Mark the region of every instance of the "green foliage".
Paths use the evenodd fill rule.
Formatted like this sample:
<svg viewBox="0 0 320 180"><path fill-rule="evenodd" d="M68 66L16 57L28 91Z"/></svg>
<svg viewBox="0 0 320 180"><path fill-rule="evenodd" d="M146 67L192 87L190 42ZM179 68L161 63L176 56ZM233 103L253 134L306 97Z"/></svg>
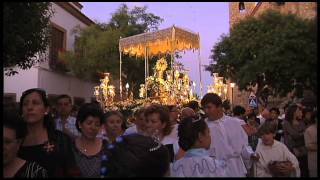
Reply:
<svg viewBox="0 0 320 180"><path fill-rule="evenodd" d="M6 73L6 75L13 75L17 73L17 72L13 70L13 67L17 65L20 69L27 69L31 68L34 64L44 60L36 57L36 53L45 53L48 46L50 33L48 29L49 21L53 13L52 11L50 2L4 2L3 15L3 62Z"/></svg>
<svg viewBox="0 0 320 180"><path fill-rule="evenodd" d="M75 29L79 36L75 45L75 51L69 51L60 54L60 58L65 60L67 63L67 65L71 70L73 74L82 79L91 80L99 80L99 74L107 71L111 73L113 77L119 76L119 72L117 67L119 66L119 51L116 45L120 36L120 32L116 30L102 31L98 25L93 25L85 29L80 29L79 27Z"/></svg>
<svg viewBox="0 0 320 180"><path fill-rule="evenodd" d="M84 29L76 28L75 31L78 35L77 41L75 47L75 52L67 52L60 55L60 57L66 61L69 68L77 77L88 80L99 81L99 73L106 72L110 72L113 79L118 79L119 75L119 60L120 58L118 46L120 37L125 38L134 35L144 33L144 32L157 30L159 25L163 20L159 17L151 13L146 13L147 7L136 7L131 10L124 4L122 4L117 11L112 14L112 17L109 23L102 23L96 22L96 24ZM139 84L144 83L144 58L139 58L122 55L122 71L123 85L127 82L130 84L130 90L136 93L134 96L138 95ZM154 58L149 58L150 75L152 71L151 67L155 64Z"/></svg>
<svg viewBox="0 0 320 180"><path fill-rule="evenodd" d="M257 95L266 100L269 95L278 96L284 96L289 92L300 86L306 89L312 89L316 94L317 90L317 77L316 73L317 55L316 49L317 45L317 32L315 19L302 19L292 14L284 15L274 11L268 11L258 17L250 17L243 20L234 26L231 30L230 35L222 35L220 40L212 49L211 63L206 69L207 71L219 73L219 75L230 79L238 85L240 90L247 90L252 86L258 85L258 90Z"/></svg>

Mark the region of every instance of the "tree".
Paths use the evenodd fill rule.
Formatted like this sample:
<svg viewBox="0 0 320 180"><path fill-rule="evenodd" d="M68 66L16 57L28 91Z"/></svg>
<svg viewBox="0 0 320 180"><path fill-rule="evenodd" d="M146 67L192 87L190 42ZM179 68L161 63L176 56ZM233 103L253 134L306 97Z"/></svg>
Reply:
<svg viewBox="0 0 320 180"><path fill-rule="evenodd" d="M48 29L49 21L53 13L50 2L5 2L3 10L4 10L3 19L3 59L6 75L13 75L19 72L13 70L13 66L17 66L22 69L30 69L35 63L45 60L36 56L40 54L46 52L48 46L50 33Z"/></svg>
<svg viewBox="0 0 320 180"><path fill-rule="evenodd" d="M117 11L113 13L110 22L106 23L102 23L96 22L96 24L85 29L76 28L75 31L78 35L77 41L75 47L75 51L66 52L60 55L61 58L65 60L72 73L81 78L96 81L98 81L98 74L104 72L110 72L113 77L119 77L119 51L118 46L120 37L126 37L150 31L157 31L159 24L164 20L159 17L151 13L146 13L147 7L135 7L131 10L128 9L127 5L122 4ZM130 85L130 89L137 93L139 88L139 84L144 83L144 59L123 55L122 60L123 82L128 82ZM150 57L150 67L156 63Z"/></svg>
<svg viewBox="0 0 320 180"><path fill-rule="evenodd" d="M316 19L303 19L291 14L286 15L273 11L268 10L259 17L249 17L241 21L232 28L229 35L222 34L220 41L212 48L211 63L206 69L207 71L219 73L219 75L229 79L237 84L240 90L248 90L253 87L257 87L257 95L261 104L265 103L269 95L283 97L293 90L299 91L299 87L305 89L310 89L317 94L317 77L316 73L317 55L317 36Z"/></svg>
<svg viewBox="0 0 320 180"><path fill-rule="evenodd" d="M78 37L75 44L74 51L67 51L59 54L59 56L66 64L68 68L75 76L81 79L98 82L100 74L107 71L111 73L113 78L119 76L119 52L117 44L120 35L120 31L114 30L102 31L99 25L92 25L82 30L80 27L75 28L74 34L76 33Z"/></svg>

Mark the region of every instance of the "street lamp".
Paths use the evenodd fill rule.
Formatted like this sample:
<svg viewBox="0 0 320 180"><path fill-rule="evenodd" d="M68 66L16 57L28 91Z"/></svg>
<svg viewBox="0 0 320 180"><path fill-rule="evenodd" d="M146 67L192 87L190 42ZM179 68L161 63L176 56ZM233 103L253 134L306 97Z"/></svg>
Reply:
<svg viewBox="0 0 320 180"><path fill-rule="evenodd" d="M235 87L235 83L230 83L231 90L232 96L231 100L232 98L232 108L234 104L233 99L233 88Z"/></svg>

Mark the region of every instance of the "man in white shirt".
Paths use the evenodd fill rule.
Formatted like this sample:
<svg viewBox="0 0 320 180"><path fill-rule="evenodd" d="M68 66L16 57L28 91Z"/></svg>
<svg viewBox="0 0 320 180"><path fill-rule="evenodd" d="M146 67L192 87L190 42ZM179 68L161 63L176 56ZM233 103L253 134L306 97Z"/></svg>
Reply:
<svg viewBox="0 0 320 180"><path fill-rule="evenodd" d="M57 103L57 107L58 117L59 118L55 119L56 129L63 132L69 136L70 138L74 139L78 136L80 136L80 132L76 129L75 122L76 124L76 118L72 116L71 115L72 105L72 101L70 96L65 94L58 96L56 101Z"/></svg>
<svg viewBox="0 0 320 180"><path fill-rule="evenodd" d="M226 171L227 177L245 177L247 173L247 170L244 163L244 160L250 160L251 158L255 158L253 151L248 148L248 138L245 132L242 128L238 120L230 116L226 116L223 112L222 105L222 101L220 97L216 94L212 93L207 93L200 102L203 107L208 117L207 119L208 127L210 128L211 138L211 145L209 151L209 156L213 156L217 159L225 160L227 165Z"/></svg>

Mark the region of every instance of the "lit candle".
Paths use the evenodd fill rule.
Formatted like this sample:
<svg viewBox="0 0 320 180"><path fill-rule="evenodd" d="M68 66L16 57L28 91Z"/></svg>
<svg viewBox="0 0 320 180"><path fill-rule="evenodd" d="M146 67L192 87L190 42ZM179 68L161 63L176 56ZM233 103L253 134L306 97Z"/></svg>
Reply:
<svg viewBox="0 0 320 180"><path fill-rule="evenodd" d="M95 96L99 96L99 86L95 86L94 88L95 88L94 94Z"/></svg>

